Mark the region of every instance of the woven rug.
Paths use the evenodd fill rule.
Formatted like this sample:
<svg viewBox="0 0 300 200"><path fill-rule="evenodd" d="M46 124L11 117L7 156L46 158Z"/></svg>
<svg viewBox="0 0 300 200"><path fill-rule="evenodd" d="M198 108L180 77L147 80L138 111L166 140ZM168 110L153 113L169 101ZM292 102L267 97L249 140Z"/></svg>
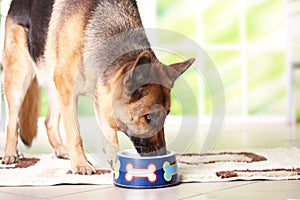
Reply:
<svg viewBox="0 0 300 200"><path fill-rule="evenodd" d="M234 151L225 151L213 152L205 154L189 153L177 155L177 159L181 182L214 182L240 180L285 180L300 179L300 148L277 148L275 149L267 149L243 151L244 152ZM22 157L17 164L7 165L0 164L0 186L29 186L68 184L113 184L112 179L113 173L111 169L101 167L91 155L87 156L89 161L93 164L96 169L96 174L90 176L86 176L71 174L69 161L55 158L51 155L33 155L25 154L23 159Z"/></svg>

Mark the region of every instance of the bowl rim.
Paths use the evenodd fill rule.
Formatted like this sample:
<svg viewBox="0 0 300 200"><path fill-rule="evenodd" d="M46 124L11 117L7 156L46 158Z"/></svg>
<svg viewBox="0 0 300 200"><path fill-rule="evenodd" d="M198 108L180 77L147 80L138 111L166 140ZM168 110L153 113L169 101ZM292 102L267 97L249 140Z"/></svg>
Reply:
<svg viewBox="0 0 300 200"><path fill-rule="evenodd" d="M170 157L175 156L175 153L172 151L167 150L167 154L166 155L156 156L149 156L143 157L139 156L139 155L135 149L125 149L127 150L122 150L118 152L118 156L120 157L134 159L142 160L146 160L153 159L151 160L166 158Z"/></svg>

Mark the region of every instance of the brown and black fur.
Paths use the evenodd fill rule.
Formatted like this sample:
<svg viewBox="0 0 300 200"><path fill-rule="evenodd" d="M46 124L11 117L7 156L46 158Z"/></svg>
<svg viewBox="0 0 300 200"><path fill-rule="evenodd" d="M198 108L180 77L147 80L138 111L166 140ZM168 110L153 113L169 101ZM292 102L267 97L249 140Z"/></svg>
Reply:
<svg viewBox="0 0 300 200"><path fill-rule="evenodd" d="M97 118L102 132L110 145L104 148L110 163L118 150L117 131L121 131L128 135L139 153L143 155L157 155L166 153L166 145L164 135L163 122L170 109L170 89L177 77L181 74L193 63L193 59L167 66L159 62L151 49L143 27L135 0L13 0L7 17L5 41L3 56L5 96L7 100L9 115L5 153L2 162L6 164L17 162L18 158L17 144L18 140L18 132L25 144L30 145L37 132L37 125L39 102L39 87L45 88L49 101L49 108L45 123L49 140L58 157L70 158L72 169L75 173L84 174L92 174L94 170L87 161L83 151L77 116L77 103L79 94L93 98ZM66 149L62 143L58 126L61 116L63 121L66 135Z"/></svg>

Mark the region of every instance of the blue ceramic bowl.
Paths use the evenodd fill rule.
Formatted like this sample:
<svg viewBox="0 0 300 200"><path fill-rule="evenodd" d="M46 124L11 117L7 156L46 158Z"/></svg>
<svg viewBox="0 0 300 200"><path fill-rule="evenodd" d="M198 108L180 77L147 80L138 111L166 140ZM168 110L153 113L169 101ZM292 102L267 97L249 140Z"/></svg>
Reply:
<svg viewBox="0 0 300 200"><path fill-rule="evenodd" d="M178 168L175 153L169 152L165 155L161 156L147 157L141 157L133 148L128 150L120 151L117 156L117 159L114 168L114 181L115 185L124 187L135 188L147 188L164 187L174 185L179 183L179 179Z"/></svg>

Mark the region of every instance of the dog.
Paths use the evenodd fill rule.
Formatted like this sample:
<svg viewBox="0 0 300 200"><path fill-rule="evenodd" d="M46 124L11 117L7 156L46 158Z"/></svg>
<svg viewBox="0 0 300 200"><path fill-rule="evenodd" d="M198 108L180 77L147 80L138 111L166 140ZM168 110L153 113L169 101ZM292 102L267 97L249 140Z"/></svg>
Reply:
<svg viewBox="0 0 300 200"><path fill-rule="evenodd" d="M4 80L4 90L8 108L7 139L2 163L7 164L17 163L18 159L18 134L25 145L30 146L37 133L37 120L39 116L40 99L40 87L44 88L48 97L49 107L45 122L49 141L54 150L57 157L70 159L72 169L74 173L86 175L93 174L94 170L87 160L84 153L77 115L77 103L79 95L88 96L93 99L96 116L101 130L107 141L111 146L104 149L110 163L114 160L118 149L117 131L122 131L130 138L139 154L143 156L166 155L166 145L163 124L170 109L170 91L176 79L192 65L194 58L178 63L167 65L159 62L151 48L141 21L136 0L13 0L6 19L5 38L3 54ZM66 148L63 144L59 131L60 117L62 117L66 138Z"/></svg>

